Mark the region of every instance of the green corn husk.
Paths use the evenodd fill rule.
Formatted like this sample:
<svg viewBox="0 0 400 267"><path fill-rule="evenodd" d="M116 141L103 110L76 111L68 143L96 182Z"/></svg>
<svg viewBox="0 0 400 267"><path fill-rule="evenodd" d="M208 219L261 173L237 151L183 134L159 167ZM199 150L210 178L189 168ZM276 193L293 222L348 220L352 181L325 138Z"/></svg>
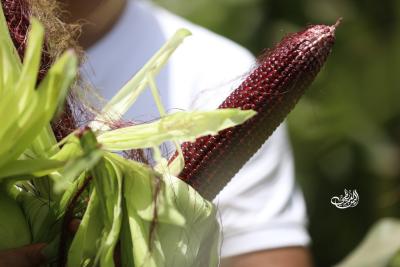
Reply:
<svg viewBox="0 0 400 267"><path fill-rule="evenodd" d="M77 60L73 52L67 51L57 60L37 89L36 84L44 33L39 21L32 19L25 59L22 65L11 41L0 5L0 120L2 124L0 137L0 249L11 248L37 242L44 242L48 244L44 251L49 261L46 266L56 266L62 264L69 266L115 266L114 255L118 254L123 266L218 266L219 230L215 206L203 198L192 188L176 177L183 167L183 160L179 142L189 141L239 124L254 116L255 112L232 109L213 111L179 112L167 116L158 96L155 77L177 47L190 33L186 30L179 30L120 91L104 108L99 116L89 124L90 128L73 133L57 144L50 126L50 121L65 98L66 93L76 74ZM109 129L109 122L119 120L134 103L140 93L148 87L152 91L161 118L156 122L114 130ZM156 163L154 167L123 158L114 151L149 148L153 150ZM170 167L161 155L159 145L167 141L173 141L179 153L178 157ZM64 222L72 208L73 215L81 218L81 223L74 237L65 235ZM92 180L82 192L82 188L90 176ZM65 251L59 249L65 244Z"/></svg>
<svg viewBox="0 0 400 267"><path fill-rule="evenodd" d="M40 224L40 219L35 226L30 225L26 217L26 211L18 199L22 191L16 188L14 184L18 181L42 177L64 166L62 162L44 159L25 160L22 155L26 151L40 133L49 123L58 107L63 101L68 88L74 77L77 65L77 61L73 52L69 51L63 54L53 66L43 81L36 90L36 84L44 33L43 28L37 20L32 19L32 21L24 63L22 64L10 38L4 16L0 6L0 119L1 123L0 132L0 243L0 249L12 248L26 245L33 241L31 229ZM35 213L37 209L32 209Z"/></svg>
<svg viewBox="0 0 400 267"><path fill-rule="evenodd" d="M29 226L25 218L23 211L21 207L8 193L3 190L0 190L0 230L0 250L3 250L26 245L31 242L31 236Z"/></svg>

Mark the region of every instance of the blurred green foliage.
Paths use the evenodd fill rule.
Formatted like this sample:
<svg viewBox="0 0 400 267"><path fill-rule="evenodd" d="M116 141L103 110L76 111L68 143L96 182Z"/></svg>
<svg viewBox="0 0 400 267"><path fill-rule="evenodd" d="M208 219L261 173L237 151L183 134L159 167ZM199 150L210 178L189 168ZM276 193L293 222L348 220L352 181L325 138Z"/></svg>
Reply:
<svg viewBox="0 0 400 267"><path fill-rule="evenodd" d="M304 192L308 207L310 223L310 231L313 241L312 248L317 266L329 266L343 259L361 240L371 225L381 217L392 216L399 217L400 179L400 65L400 0L375 1L371 0L305 0L301 1L287 0L200 0L193 1L177 0L157 0L157 2L178 14L227 37L243 45L257 55L266 47L271 47L287 33L299 30L308 24L328 23L333 24L338 17L343 17L343 22L337 32L337 39L333 52L326 65L308 92L289 117L289 125L296 161L297 176ZM331 196L343 194L344 188L357 190L360 196L360 202L357 207L345 210L336 209L330 202Z"/></svg>

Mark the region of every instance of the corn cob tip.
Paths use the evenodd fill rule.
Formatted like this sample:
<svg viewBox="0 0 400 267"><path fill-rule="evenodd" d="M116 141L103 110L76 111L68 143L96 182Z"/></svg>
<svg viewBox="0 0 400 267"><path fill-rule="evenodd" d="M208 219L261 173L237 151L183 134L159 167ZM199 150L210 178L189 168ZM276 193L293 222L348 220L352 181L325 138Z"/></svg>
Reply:
<svg viewBox="0 0 400 267"><path fill-rule="evenodd" d="M327 37L331 37L334 38L335 36L336 29L338 28L344 18L341 17L336 20L335 24L329 26L327 25L322 24L316 25L310 25L305 31L298 33L300 35L305 33L311 37L311 36L315 37L319 37L319 39L323 39ZM312 32L312 34L309 33Z"/></svg>

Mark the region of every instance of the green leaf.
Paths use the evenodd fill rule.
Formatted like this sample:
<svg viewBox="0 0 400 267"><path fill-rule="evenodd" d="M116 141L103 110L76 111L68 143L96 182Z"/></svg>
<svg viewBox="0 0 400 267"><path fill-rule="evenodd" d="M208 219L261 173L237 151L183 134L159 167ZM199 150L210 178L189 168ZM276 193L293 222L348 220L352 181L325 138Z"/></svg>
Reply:
<svg viewBox="0 0 400 267"><path fill-rule="evenodd" d="M156 209L157 222L171 224L182 226L185 224L185 219L175 207L175 203L172 196L166 195L168 189L160 174L155 172L149 168L133 162L129 162L129 165L125 165L125 176L126 176L124 188L125 188L125 197L129 210L134 210L141 219L151 222L154 218Z"/></svg>
<svg viewBox="0 0 400 267"><path fill-rule="evenodd" d="M57 202L61 201L61 197L64 197L65 191L69 191L71 182L82 173L84 168L80 162L81 157L85 157L79 145L79 142L75 136L72 136L66 144L60 149L45 143L45 139L37 138L32 144L31 148L24 152L23 156L31 154L28 158L35 158L44 159L48 158L52 160L65 162L67 163L62 170L50 173L46 179L34 179L34 190L40 194L38 195ZM84 164L90 164L90 162L87 158L93 155L88 155L84 160ZM82 168L74 169L74 164ZM68 175L63 178L61 178L61 175ZM41 134L43 138L47 134Z"/></svg>
<svg viewBox="0 0 400 267"><path fill-rule="evenodd" d="M81 266L85 263L95 266L98 262L102 267L114 266L114 261L113 257L115 248L120 236L121 225L122 221L122 177L117 167L111 164L106 167L101 160L93 170L92 174L95 186L94 187L87 210L84 215L82 222L76 235L72 243L68 258L69 266ZM113 183L112 188L104 188L104 179L108 183ZM97 192L98 188L102 193ZM105 171L101 170L105 168Z"/></svg>
<svg viewBox="0 0 400 267"><path fill-rule="evenodd" d="M28 92L32 92L36 85L37 79L37 75L39 71L41 55L43 45L44 33L44 29L39 22L39 21L33 18L31 21L31 26L27 43L27 46L24 57L24 62L21 73L21 77L25 77L19 80L16 86L15 90L23 96L19 100L19 105L26 105L25 101L31 101L25 97L29 96Z"/></svg>
<svg viewBox="0 0 400 267"><path fill-rule="evenodd" d="M132 234L130 230L129 217L127 216L128 212L126 204L126 201L123 197L123 213L124 215L122 219L121 232L120 236L121 252L121 262L122 266L134 266L133 249Z"/></svg>
<svg viewBox="0 0 400 267"><path fill-rule="evenodd" d="M98 148L91 150L87 151L82 155L73 159L67 163L63 171L60 172L59 175L53 176L55 183L54 188L55 186L55 191L59 193L67 190L82 173L88 171L95 166L103 156L103 151Z"/></svg>
<svg viewBox="0 0 400 267"><path fill-rule="evenodd" d="M57 216L57 219L61 219L64 215L68 206L73 198L77 192L83 185L87 178L86 174L87 173L83 172L67 189L63 192L61 197L60 197L59 201L56 202L58 206L59 207L55 208Z"/></svg>
<svg viewBox="0 0 400 267"><path fill-rule="evenodd" d="M148 75L151 71L155 76L166 63L169 58L187 36L192 35L187 29L179 29L167 42L143 67L126 85L122 87L118 93L111 99L103 109L100 116L96 117L89 127L95 130L106 130L110 127L105 123L100 122L114 121L119 120L133 104L149 83Z"/></svg>
<svg viewBox="0 0 400 267"><path fill-rule="evenodd" d="M89 203L87 209L73 240L68 253L68 259L67 266L95 266L96 256L100 247L100 242L102 235L102 230L104 226L101 207L100 202L95 190L93 190L91 194Z"/></svg>
<svg viewBox="0 0 400 267"><path fill-rule="evenodd" d="M190 266L195 267L210 266L218 266L219 261L220 233L219 224L217 220L216 207L210 202L201 197L194 189L178 178L165 174L163 178L166 184L166 189L168 197L171 201L175 200L176 210L185 218L186 222L183 227L171 224L160 224L157 229L157 234L159 237L160 246L165 256L165 266Z"/></svg>
<svg viewBox="0 0 400 267"><path fill-rule="evenodd" d="M340 263L335 267L386 267L391 259L400 248L400 220L390 218L386 218L379 221L375 224L361 243L355 250Z"/></svg>
<svg viewBox="0 0 400 267"><path fill-rule="evenodd" d="M48 158L53 156L60 151L60 147L56 145L57 141L55 136L51 127L51 125L47 125L41 132L38 136L32 143L29 149L33 152L34 156L37 157L41 157Z"/></svg>
<svg viewBox="0 0 400 267"><path fill-rule="evenodd" d="M235 126L242 123L254 116L257 112L250 110L228 109L219 109L221 110L208 111L179 112L166 116L155 122L146 124L137 125L106 132L98 136L98 141L103 144L105 149L114 150L123 150L156 147L168 140L187 141L193 141L200 136L217 134L221 130Z"/></svg>
<svg viewBox="0 0 400 267"><path fill-rule="evenodd" d="M23 209L27 222L29 223L32 237L32 243L49 242L56 238L59 233L61 225L62 220L56 221L56 215L53 208L54 207L54 203L49 202L49 200L30 193L22 192L18 195L17 199L20 203Z"/></svg>
<svg viewBox="0 0 400 267"><path fill-rule="evenodd" d="M156 173L152 170L137 163L131 163L125 159L126 166L124 184L124 195L128 220L124 222L123 233L132 235L130 240L123 239L123 244L126 249L122 253L132 253L135 266L175 266L179 267L192 266L198 267L207 266L218 266L219 228L216 213L216 209L213 204L202 198L194 189L178 178L165 174ZM124 260L129 262L133 259L126 256Z"/></svg>
<svg viewBox="0 0 400 267"><path fill-rule="evenodd" d="M122 189L122 174L117 165L111 161L105 160L104 165L98 164L93 168L93 172L95 181L101 181L96 186L101 189L102 193L101 199L105 200L106 209L102 209L103 213L107 211L104 219L105 223L105 227L103 231L103 237L100 252L100 265L105 267L107 266L114 267L114 259L113 257L115 248L119 240L123 215L122 210L122 196L123 198Z"/></svg>
<svg viewBox="0 0 400 267"><path fill-rule="evenodd" d="M28 97L29 101L20 101L20 95L15 92L11 92L12 96L0 99L0 121L2 121L2 126L0 129L0 142L3 146L0 146L0 166L6 163L10 160L16 159L35 139L50 121L54 114L58 106L63 100L70 84L75 77L77 62L75 54L70 51L65 53L51 68L37 90L26 88L30 93ZM20 77L21 80L27 77Z"/></svg>
<svg viewBox="0 0 400 267"><path fill-rule="evenodd" d="M17 178L23 176L28 176L26 175L37 177L41 177L49 174L64 167L65 163L60 161L44 159L35 159L31 160L17 160L9 162L8 164L0 168L0 180L7 178Z"/></svg>
<svg viewBox="0 0 400 267"><path fill-rule="evenodd" d="M5 192L4 187L0 187L0 214L1 218L0 223L0 250L10 249L17 247L21 247L30 243L31 241L31 235L30 231L29 226L26 220L23 212L21 208L16 201Z"/></svg>
<svg viewBox="0 0 400 267"><path fill-rule="evenodd" d="M400 267L400 248L396 253L396 254L391 260L389 265L387 266L390 267Z"/></svg>
<svg viewBox="0 0 400 267"><path fill-rule="evenodd" d="M2 6L0 6L0 71L0 95L12 85L16 82L20 75L22 64L16 49L13 43L9 32L8 27L3 11Z"/></svg>
<svg viewBox="0 0 400 267"><path fill-rule="evenodd" d="M119 166L116 161L109 160L107 157L101 157L98 161L90 170L94 187L98 195L103 221L102 237L100 241L99 249L96 256L99 260L100 266L109 267L107 266L114 267L113 253L116 245L119 239L122 220L122 174ZM99 145L94 134L89 128L83 131L80 139L82 147L85 153L98 149Z"/></svg>

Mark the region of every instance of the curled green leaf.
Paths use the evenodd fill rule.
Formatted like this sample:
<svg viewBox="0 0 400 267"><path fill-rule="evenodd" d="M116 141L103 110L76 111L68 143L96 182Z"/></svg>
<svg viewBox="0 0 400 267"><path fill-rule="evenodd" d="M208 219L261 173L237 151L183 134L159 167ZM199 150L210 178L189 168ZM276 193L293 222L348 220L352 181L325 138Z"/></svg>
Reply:
<svg viewBox="0 0 400 267"><path fill-rule="evenodd" d="M156 147L166 141L172 140L176 140L181 142L186 141L192 141L201 136L217 134L221 130L238 125L249 119L257 113L251 110L227 109L221 109L213 111L201 111L179 112L166 116L155 122L128 127L110 131L100 134L98 137L99 142L103 144L105 149L112 150L123 150L143 148Z"/></svg>

